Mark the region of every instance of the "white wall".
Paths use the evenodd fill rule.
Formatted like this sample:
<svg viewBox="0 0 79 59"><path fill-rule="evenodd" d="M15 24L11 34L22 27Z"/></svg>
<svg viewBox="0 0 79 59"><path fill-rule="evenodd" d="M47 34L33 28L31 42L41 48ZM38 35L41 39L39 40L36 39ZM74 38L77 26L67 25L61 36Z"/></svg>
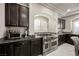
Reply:
<svg viewBox="0 0 79 59"><path fill-rule="evenodd" d="M11 29L11 27L9 28L5 27L5 4L4 3L0 3L0 38L3 38L6 34L5 35L6 31L6 30ZM12 27L12 29L18 29L22 31L21 32L26 28L21 27L15 28L17 27ZM21 29L19 29L19 28L20 28Z"/></svg>
<svg viewBox="0 0 79 59"><path fill-rule="evenodd" d="M71 32L72 30L71 25L72 23L70 19L66 19L65 24L65 29L62 31L67 32Z"/></svg>
<svg viewBox="0 0 79 59"><path fill-rule="evenodd" d="M34 34L34 16L36 15L40 15L38 14L43 15L49 18L49 32L57 32L57 27L58 29L57 24L58 26L58 20L57 22L58 18L58 14L43 6L39 4L37 4L31 3L30 6L30 18L29 16L30 20L29 23L30 21L29 26L30 24L29 28L29 32L31 32L28 34Z"/></svg>
<svg viewBox="0 0 79 59"><path fill-rule="evenodd" d="M5 4L4 3L0 3L0 37L1 39L4 35L6 29L5 26Z"/></svg>
<svg viewBox="0 0 79 59"><path fill-rule="evenodd" d="M79 18L79 14L77 14L75 15L69 16L63 19L67 20L66 21L66 27L64 31L67 32L71 32L72 30L72 20L74 20L78 18Z"/></svg>
<svg viewBox="0 0 79 59"><path fill-rule="evenodd" d="M57 22L58 18L58 14L54 12L49 9L38 4L30 4L30 17L29 15L30 19L29 22L30 20L29 26L30 24L29 29L30 34L34 34L34 15L41 14L46 16L50 19L49 24L49 31L52 32L57 32L57 27L58 29L57 24L58 26L58 20ZM5 31L6 31L5 24L5 4L4 3L0 3L0 38L4 37Z"/></svg>

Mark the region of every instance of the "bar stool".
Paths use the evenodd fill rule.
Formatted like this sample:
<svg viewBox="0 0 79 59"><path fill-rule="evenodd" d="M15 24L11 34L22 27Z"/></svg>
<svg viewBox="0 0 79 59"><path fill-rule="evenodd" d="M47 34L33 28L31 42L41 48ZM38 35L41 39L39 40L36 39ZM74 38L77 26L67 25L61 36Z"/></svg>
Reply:
<svg viewBox="0 0 79 59"><path fill-rule="evenodd" d="M75 48L75 55L78 56L79 54L79 38L75 36L71 37L72 41L73 40Z"/></svg>

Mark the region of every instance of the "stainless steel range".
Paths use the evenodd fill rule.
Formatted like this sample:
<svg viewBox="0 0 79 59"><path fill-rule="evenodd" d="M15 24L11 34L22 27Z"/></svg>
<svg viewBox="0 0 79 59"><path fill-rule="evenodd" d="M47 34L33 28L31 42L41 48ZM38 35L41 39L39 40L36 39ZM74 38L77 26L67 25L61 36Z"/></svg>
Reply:
<svg viewBox="0 0 79 59"><path fill-rule="evenodd" d="M54 33L48 32L42 33L44 32L40 33L36 33L37 36L40 37L38 36L43 37L43 55L47 55L49 53L55 50L56 50L56 49L58 46L58 35Z"/></svg>
<svg viewBox="0 0 79 59"><path fill-rule="evenodd" d="M44 53L50 50L50 38L48 37L43 37L43 53Z"/></svg>
<svg viewBox="0 0 79 59"><path fill-rule="evenodd" d="M43 55L46 55L51 52L55 50L56 50L56 49L58 46L58 37L48 36L44 37L43 38Z"/></svg>

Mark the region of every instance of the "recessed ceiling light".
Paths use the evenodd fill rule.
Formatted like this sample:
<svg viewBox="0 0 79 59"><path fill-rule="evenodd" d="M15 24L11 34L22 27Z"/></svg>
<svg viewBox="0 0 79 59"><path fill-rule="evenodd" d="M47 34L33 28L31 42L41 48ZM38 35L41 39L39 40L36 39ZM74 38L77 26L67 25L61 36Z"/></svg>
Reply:
<svg viewBox="0 0 79 59"><path fill-rule="evenodd" d="M70 12L71 10L72 9L67 9L67 12Z"/></svg>

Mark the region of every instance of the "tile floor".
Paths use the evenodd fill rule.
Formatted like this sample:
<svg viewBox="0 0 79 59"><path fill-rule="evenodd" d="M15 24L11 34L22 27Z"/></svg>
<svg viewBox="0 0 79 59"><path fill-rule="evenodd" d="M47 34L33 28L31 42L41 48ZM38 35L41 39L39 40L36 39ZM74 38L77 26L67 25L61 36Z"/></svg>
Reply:
<svg viewBox="0 0 79 59"><path fill-rule="evenodd" d="M52 52L45 56L75 56L74 48L75 47L67 43L65 43L63 44L56 49L56 50Z"/></svg>

